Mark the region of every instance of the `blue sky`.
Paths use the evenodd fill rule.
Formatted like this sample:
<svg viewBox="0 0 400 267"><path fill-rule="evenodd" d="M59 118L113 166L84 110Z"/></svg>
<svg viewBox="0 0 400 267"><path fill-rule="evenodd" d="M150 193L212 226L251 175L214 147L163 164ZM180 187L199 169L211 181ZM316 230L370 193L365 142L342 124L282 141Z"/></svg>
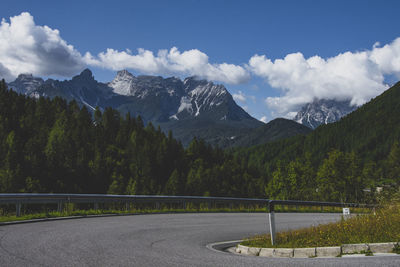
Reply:
<svg viewBox="0 0 400 267"><path fill-rule="evenodd" d="M236 101L258 120L265 115L268 121L278 116L291 116L303 104L315 98L351 99L354 105L359 105L380 93L400 77L400 46L399 19L400 1L209 1L186 0L181 1L21 1L2 1L0 16L11 26L10 17L20 16L22 12L29 12L36 26L59 30L58 38L73 46L73 51L60 44L68 53L72 53L71 62L64 66L59 54L53 57L40 54L34 60L49 67L40 68L17 62L10 48L0 48L0 68L11 77L19 70L42 76L69 77L84 67L92 68L95 78L101 81L111 81L119 67L125 67L134 74L153 74L165 76L175 76L198 75L224 84L235 97ZM178 50L179 62L169 58L167 64L153 67L159 50L167 50L168 54L174 46ZM2 25L3 36L0 29L0 42L16 40L8 37L30 24L21 22L22 26L13 32ZM156 58L149 62L133 57L138 54L138 47L152 53ZM32 30L32 36L41 42L53 42L51 38ZM22 42L14 48L26 49L26 43ZM202 67L190 65L200 59ZM91 59L83 58L86 52L90 53ZM29 53L39 53L34 46ZM99 53L109 56L106 61ZM113 49L113 53L106 53L107 49ZM54 65L58 58L61 64ZM208 62L203 62L205 54ZM225 62L229 68L222 67ZM185 50L194 52L185 54Z"/></svg>

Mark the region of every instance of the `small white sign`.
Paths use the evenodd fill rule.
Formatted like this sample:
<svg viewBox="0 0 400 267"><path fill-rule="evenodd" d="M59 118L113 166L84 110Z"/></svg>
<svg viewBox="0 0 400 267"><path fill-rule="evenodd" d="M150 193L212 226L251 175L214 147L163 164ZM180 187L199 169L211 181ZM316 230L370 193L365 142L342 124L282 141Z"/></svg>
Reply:
<svg viewBox="0 0 400 267"><path fill-rule="evenodd" d="M348 208L343 208L343 215L350 215L350 209Z"/></svg>

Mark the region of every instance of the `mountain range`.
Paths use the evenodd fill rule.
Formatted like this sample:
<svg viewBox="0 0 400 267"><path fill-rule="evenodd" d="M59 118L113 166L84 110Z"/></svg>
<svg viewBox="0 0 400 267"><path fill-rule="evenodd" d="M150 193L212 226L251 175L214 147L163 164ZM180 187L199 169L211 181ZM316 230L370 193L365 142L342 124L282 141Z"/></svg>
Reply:
<svg viewBox="0 0 400 267"><path fill-rule="evenodd" d="M175 77L164 78L159 76L135 76L125 70L119 71L114 79L108 83L97 82L88 68L69 80L62 81L51 79L45 80L35 77L30 74L20 74L15 81L7 85L17 92L32 97L48 97L53 98L57 96L64 98L69 101L74 100L81 106L85 106L93 112L98 106L102 111L107 107L115 108L123 114L129 113L133 116L140 116L146 124L150 122L157 127L158 126L165 132L172 131L174 136L186 145L195 137L200 138L211 144L223 147L255 145L261 143L309 132L307 128L292 121L281 119L269 122L267 125L250 116L247 112L235 103L232 96L223 85L218 84L195 77L189 77L182 80Z"/></svg>

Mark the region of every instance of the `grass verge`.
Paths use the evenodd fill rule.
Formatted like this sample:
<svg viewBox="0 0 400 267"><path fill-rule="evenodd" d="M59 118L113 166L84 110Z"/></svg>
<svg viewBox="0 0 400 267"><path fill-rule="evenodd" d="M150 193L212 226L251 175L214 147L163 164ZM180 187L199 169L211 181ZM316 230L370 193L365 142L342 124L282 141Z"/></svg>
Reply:
<svg viewBox="0 0 400 267"><path fill-rule="evenodd" d="M279 233L276 234L276 245L271 245L270 234L254 236L245 240L241 244L246 246L259 247L266 247L270 248L274 247L291 248L329 246L339 246L345 244L367 243L394 242L400 241L400 204L390 204L376 211L376 215L373 214L359 215L333 223Z"/></svg>
<svg viewBox="0 0 400 267"><path fill-rule="evenodd" d="M146 207L132 208L128 210L116 206L109 208L96 209L80 208L77 205L70 203L66 204L62 212L48 210L44 212L30 210L28 206L23 212L21 216L17 217L14 212L10 212L0 209L0 222L6 222L50 218L76 216L102 215L111 214L141 214L164 213L182 213L205 212L268 212L266 207L259 206L245 207L247 206L222 207L208 208L208 205L195 205L191 203L188 203L186 209L173 207L163 206L157 209ZM313 213L341 213L343 208L333 207L326 207L322 209L319 207L313 207L278 205L274 208L276 212L290 212ZM354 209L353 212L357 212L364 213L370 211L366 209L360 208L358 209Z"/></svg>
<svg viewBox="0 0 400 267"><path fill-rule="evenodd" d="M107 210L101 209L73 210L67 209L61 212L53 211L32 213L30 214L24 214L18 217L13 214L7 214L0 216L0 222L7 222L29 220L35 219L54 218L60 217L79 216L99 215L116 214L124 215L125 214L145 214L168 213L183 213L206 212L266 212L266 209L257 208L251 209L244 209L240 208L234 209L225 208L207 209L196 209L192 208L180 209L165 209L137 209L121 210L113 209Z"/></svg>

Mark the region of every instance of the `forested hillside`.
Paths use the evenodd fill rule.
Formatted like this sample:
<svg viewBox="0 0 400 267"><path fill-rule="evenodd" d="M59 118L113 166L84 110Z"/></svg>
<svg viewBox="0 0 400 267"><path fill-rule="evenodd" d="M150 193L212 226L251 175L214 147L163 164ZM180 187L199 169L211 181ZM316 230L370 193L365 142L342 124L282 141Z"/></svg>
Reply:
<svg viewBox="0 0 400 267"><path fill-rule="evenodd" d="M69 102L57 97L53 99L46 98L32 99L7 89L3 80L0 84L0 192L57 192L80 193L148 194L199 195L250 197L264 197L282 199L345 201L365 201L373 198L374 187L382 184L395 188L399 187L400 161L400 83L338 122L320 127L307 135L302 135L251 148L224 151L206 144L201 140L194 139L186 149L170 135L166 136L160 129L155 129L150 122L146 127L140 117L134 118L127 115L123 117L115 110L108 108L102 112L96 109L94 116L75 102ZM372 188L371 193L364 192L363 188Z"/></svg>
<svg viewBox="0 0 400 267"><path fill-rule="evenodd" d="M0 85L0 192L57 192L82 193L147 194L198 195L245 196L262 196L263 188L256 176L247 173L246 167L237 159L219 149L214 149L200 140L193 140L186 150L171 135L165 136L160 129L155 129L150 122L145 128L140 117L134 119L128 115L122 118L116 110L107 107L103 113L96 109L94 119L85 107L80 108L76 102L69 102L57 97L51 100L47 98L32 99L7 89L3 80Z"/></svg>
<svg viewBox="0 0 400 267"><path fill-rule="evenodd" d="M269 197L288 199L314 199L351 201L371 197L363 192L363 188L385 185L393 189L400 185L400 82L380 95L337 122L321 126L306 136L301 135L248 149L243 149L236 152L238 157L246 157L249 165L266 173L266 192Z"/></svg>

